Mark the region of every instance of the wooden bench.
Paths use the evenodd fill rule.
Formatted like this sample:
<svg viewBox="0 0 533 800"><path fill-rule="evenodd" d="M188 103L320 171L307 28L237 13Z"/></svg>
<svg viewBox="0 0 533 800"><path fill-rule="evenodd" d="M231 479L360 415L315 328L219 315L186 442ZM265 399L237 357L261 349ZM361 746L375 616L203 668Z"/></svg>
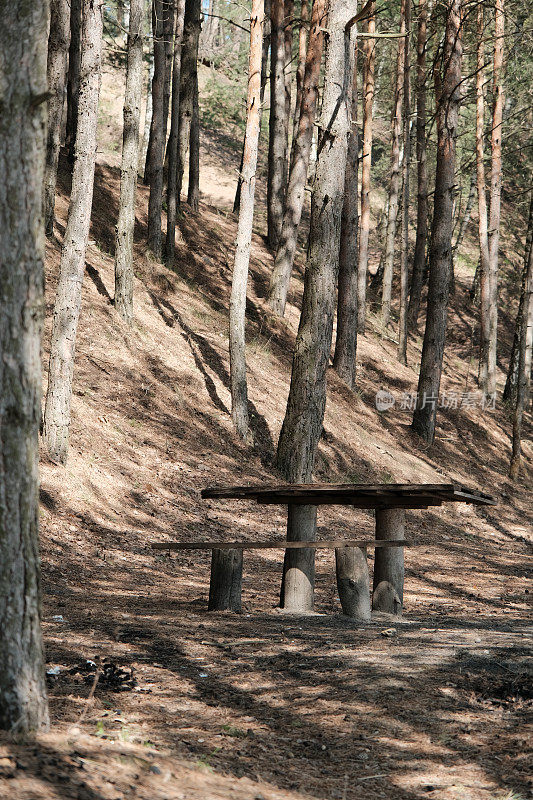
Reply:
<svg viewBox="0 0 533 800"><path fill-rule="evenodd" d="M375 547L372 609L398 615L402 612L404 580L404 547L415 544L405 540L405 509L426 509L447 502L462 502L480 505L494 505L496 501L489 495L456 484L401 484L355 485L308 484L223 487L205 488L201 493L202 498L223 500L246 499L265 504L286 504L288 508L287 540L283 541L243 542L163 542L152 544L154 550L187 550L210 549L212 553L209 610L231 610L240 612L243 557L243 549L284 549L285 553L280 606L288 611L308 611L313 610L315 549L335 549L337 586L344 614L363 620L370 619L370 586L366 552L368 547ZM375 510L376 537L372 540L344 539L316 540L317 506L326 505L347 505Z"/></svg>

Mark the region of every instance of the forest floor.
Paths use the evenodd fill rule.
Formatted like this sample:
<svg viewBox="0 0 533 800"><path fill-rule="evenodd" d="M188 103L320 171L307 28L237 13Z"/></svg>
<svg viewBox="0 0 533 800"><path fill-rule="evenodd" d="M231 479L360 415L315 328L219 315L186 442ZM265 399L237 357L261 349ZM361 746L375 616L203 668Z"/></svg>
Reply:
<svg viewBox="0 0 533 800"><path fill-rule="evenodd" d="M415 392L422 337L410 338L407 367L397 364L394 328L383 335L373 314L358 349L357 390L350 393L331 370L328 377L328 405L314 478L338 482L460 482L495 494L497 507L457 505L407 513L408 533L419 545L406 551L405 610L401 620L377 614L367 625L342 617L336 593L332 552L317 551L316 614L292 617L276 611L281 569L281 551L245 552L242 615L207 613L209 553L156 553L149 548L155 541L283 537L284 509L242 502L201 501L199 491L207 485L253 483L277 479L271 463L286 404L303 277L303 249L299 256L286 320L271 318L263 300L273 258L264 245L264 212L261 186L250 274L247 337L254 444L246 445L233 434L230 413L227 318L236 220L229 210L240 153L206 132L202 152L202 202L198 215L185 210L179 226L177 265L172 272L145 255L147 189L139 187L135 263L135 325L130 332L113 312L113 241L119 189L118 154L111 144L120 140L120 84L106 76L92 224L76 358L69 461L65 469L42 461L41 513L45 641L49 683L52 733L29 742L0 739L0 798L16 800L123 800L329 798L349 800L523 800L531 796L531 632L530 620L532 444L527 425L524 470L517 484L508 482L510 415L499 399L494 410L481 409L475 385L475 311L469 299L473 257L460 259L446 351L443 390L462 394L460 408L439 409L436 444L428 451L409 430L410 412L401 408L401 394ZM521 255L520 231L504 229L502 297L510 299L500 320L499 398L509 352ZM332 508L320 513L318 536L374 535L371 512ZM56 277L67 210L68 182L62 171L57 204L57 240L48 244L45 368ZM374 406L378 388L388 388L398 399L394 410L379 413ZM95 688L96 665L104 670Z"/></svg>

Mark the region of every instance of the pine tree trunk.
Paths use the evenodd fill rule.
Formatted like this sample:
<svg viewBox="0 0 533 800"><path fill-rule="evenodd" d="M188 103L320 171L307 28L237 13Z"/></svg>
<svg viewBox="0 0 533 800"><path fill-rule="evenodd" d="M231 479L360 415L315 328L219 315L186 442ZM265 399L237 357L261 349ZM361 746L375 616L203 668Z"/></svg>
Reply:
<svg viewBox="0 0 533 800"><path fill-rule="evenodd" d="M400 303L398 356L400 363L407 365L407 317L409 269L408 257L409 241L409 210L410 144L410 54L411 0L405 0L405 27L407 35L405 41L404 66L403 103L403 113L404 129L403 138L404 142L403 165L401 253L400 274Z"/></svg>
<svg viewBox="0 0 533 800"><path fill-rule="evenodd" d="M281 236L285 192L284 177L286 173L287 156L285 79L284 75L285 65L284 6L284 0L271 0L271 69L270 92L270 117L267 192L267 218L269 246L275 251Z"/></svg>
<svg viewBox="0 0 533 800"><path fill-rule="evenodd" d="M85 256L90 224L97 140L96 135L101 73L102 24L103 0L83 0L83 19L81 35L82 51L80 69L82 79L80 83L76 142L70 205L61 256L59 280L54 308L48 383L44 422L44 439L49 456L55 462L64 464L67 458L76 335L82 296L82 285L85 266Z"/></svg>
<svg viewBox="0 0 533 800"><path fill-rule="evenodd" d="M430 267L427 312L418 386L418 401L413 417L412 428L430 445L434 438L437 406L445 343L452 250L452 218L455 177L455 150L460 101L462 47L461 38L461 0L448 0L445 38L441 66L435 65L435 82L437 133L437 157L430 251Z"/></svg>
<svg viewBox="0 0 533 800"><path fill-rule="evenodd" d="M406 0L401 0L400 25L397 56L396 69L396 82L394 100L392 127L391 160L391 172L389 196L389 208L386 233L382 290L381 317L384 329L389 323L390 317L394 261L394 248L399 201L400 167L400 144L402 125L403 80L405 55L405 12Z"/></svg>
<svg viewBox="0 0 533 800"><path fill-rule="evenodd" d="M68 56L70 37L70 2L66 0L51 0L50 7L50 33L48 43L48 61L47 66L48 90L51 94L48 103L48 132L44 184L44 207L45 231L47 236L53 236L55 197L58 163L62 131L63 111L65 103L64 93L66 84Z"/></svg>
<svg viewBox="0 0 533 800"><path fill-rule="evenodd" d="M520 296L508 372L503 395L504 401L511 402L515 407L518 383L519 361L521 331L526 317L526 288L527 266L530 250L533 240L533 192L531 193L524 258L524 266ZM526 345L526 361L528 352L531 356L531 340L533 336L533 328L528 334ZM529 370L526 362L525 370L527 384L529 384L531 369L531 361L529 361ZM527 393L529 397L529 388Z"/></svg>
<svg viewBox="0 0 533 800"><path fill-rule="evenodd" d="M119 209L115 242L115 289L114 304L119 314L128 325L132 325L133 315L133 247L135 216L135 202L139 153L140 119L140 109L142 90L143 66L142 62L143 50L142 32L144 5L143 0L130 0L129 13L129 32L127 44L127 69L123 117L123 139Z"/></svg>
<svg viewBox="0 0 533 800"><path fill-rule="evenodd" d="M167 208L167 227L165 247L165 259L167 266L172 267L174 263L175 253L175 234L178 202L177 191L178 147L178 133L180 110L180 85L181 63L181 52L183 35L185 0L178 0L172 72L172 88L171 121L170 133L167 147L168 155Z"/></svg>
<svg viewBox="0 0 533 800"><path fill-rule="evenodd" d="M523 304L524 314L520 331L516 398L513 420L512 453L509 474L511 479L516 480L519 476L521 455L522 421L524 410L529 398L529 382L531 371L531 355L533 332L533 247L530 242L529 251L525 259L524 268L523 292L524 300Z"/></svg>
<svg viewBox="0 0 533 800"><path fill-rule="evenodd" d="M453 248L453 261L455 261L463 240L467 228L469 224L474 203L476 191L476 172L471 173L469 192L466 205L460 221L458 233Z"/></svg>
<svg viewBox="0 0 533 800"><path fill-rule="evenodd" d="M486 392L490 397L496 392L498 299L498 270L501 203L502 165L503 80L504 16L504 0L496 0L495 5L494 52L493 65L493 106L491 136L491 179L488 241L489 247L489 331L488 368Z"/></svg>
<svg viewBox="0 0 533 800"><path fill-rule="evenodd" d="M285 0L284 38L285 56L284 78L285 90L285 139L287 143L287 154L289 151L290 125L291 121L292 91L292 55L293 33L294 9L294 0ZM288 172L289 164L287 156L285 161L284 184L285 188L287 184Z"/></svg>
<svg viewBox="0 0 533 800"><path fill-rule="evenodd" d="M297 236L303 208L318 93L318 87L324 34L323 30L326 4L326 0L314 0L313 5L310 31L302 91L302 101L297 134L294 141L281 236L277 251L269 288L268 301L271 308L279 316L283 317L297 243Z"/></svg>
<svg viewBox="0 0 533 800"><path fill-rule="evenodd" d="M297 134L302 95L302 91L306 60L309 17L309 0L300 0L300 21L298 41L298 63L296 73L296 92L293 131L293 142Z"/></svg>
<svg viewBox="0 0 533 800"><path fill-rule="evenodd" d="M340 227L343 203L349 127L348 97L351 84L349 46L350 38L345 29L346 23L355 15L356 1L330 0L329 13L326 26L329 32L326 59L322 113L319 129L318 159L313 192L308 256L301 316L293 360L290 391L277 451L277 464L286 479L291 482L305 482L311 479L318 441L321 435L326 398L326 374L330 356L340 244Z"/></svg>
<svg viewBox="0 0 533 800"><path fill-rule="evenodd" d="M341 228L339 265L336 339L333 366L340 377L350 389L354 389L356 370L357 331L358 223L358 156L359 148L357 124L358 99L357 94L357 50L356 28L354 24L351 34L352 41L351 55L352 61L350 68L353 78L349 101L351 129L349 134Z"/></svg>
<svg viewBox="0 0 533 800"><path fill-rule="evenodd" d="M163 154L164 156L167 137L168 122L170 105L171 89L172 67L174 49L173 44L176 19L176 0L163 0L163 33L165 52L165 73L163 99Z"/></svg>
<svg viewBox="0 0 533 800"><path fill-rule="evenodd" d="M154 64L153 51L149 55L150 61L148 74L144 123L142 147L139 159L139 171L143 176L143 182L146 186L149 182L148 178L149 162L149 144L152 114L152 86L154 74Z"/></svg>
<svg viewBox="0 0 533 800"><path fill-rule="evenodd" d="M241 201L240 205L230 305L230 368L233 423L239 435L245 439L249 438L249 422L246 373L245 336L246 295L254 210L255 188L261 113L261 81L262 31L264 20L264 0L253 0L251 15L248 92L247 97L247 116L242 174Z"/></svg>
<svg viewBox="0 0 533 800"><path fill-rule="evenodd" d="M154 52L154 74L152 86L152 115L146 169L150 189L148 211L148 223L147 240L148 248L156 260L161 259L162 239L161 223L162 207L163 174L164 128L164 104L166 59L163 26L164 19L163 6L163 0L153 0L152 11L152 28L154 40L153 46Z"/></svg>
<svg viewBox="0 0 533 800"><path fill-rule="evenodd" d="M415 247L412 270L407 317L407 324L408 330L416 330L418 326L418 319L426 262L426 243L428 232L428 196L427 173L426 120L426 59L427 37L427 0L420 0L418 8L417 65L416 103L417 107L416 130L417 182L417 221Z"/></svg>
<svg viewBox="0 0 533 800"><path fill-rule="evenodd" d="M361 183L361 204L359 234L358 285L357 299L358 333L364 333L366 325L366 293L368 266L368 250L370 226L370 198L373 130L373 109L375 82L375 39L371 38L371 34L375 33L375 4L373 0L369 13L366 30L370 37L363 39L364 64L363 71L363 133Z"/></svg>
<svg viewBox="0 0 533 800"><path fill-rule="evenodd" d="M198 74L196 70L194 77L193 109L190 132L189 161L188 196L187 201L193 211L198 211L199 203L199 195L200 165L199 161L200 155L200 131L199 108Z"/></svg>
<svg viewBox="0 0 533 800"><path fill-rule="evenodd" d="M41 625L39 538L39 514L38 439L41 399L40 339L44 309L44 229L42 194L46 149L46 116L48 3L42 0L31 3L13 0L8 4L4 3L0 31L0 78L2 110L0 118L0 301L0 449L2 466L0 470L0 729L20 734L47 729L49 720L46 695Z"/></svg>
<svg viewBox="0 0 533 800"><path fill-rule="evenodd" d="M76 129L78 118L78 112L80 80L81 38L83 0L70 0L70 40L68 60L67 99L67 109L65 142L70 166L74 164L75 152Z"/></svg>
<svg viewBox="0 0 533 800"><path fill-rule="evenodd" d="M178 132L178 163L176 196L179 207L181 200L181 194L187 154L190 144L191 124L194 111L194 104L195 88L197 84L198 54L198 44L201 25L200 23L201 5L200 0L186 0L185 7L183 40L181 60L180 91L179 121Z"/></svg>
<svg viewBox="0 0 533 800"><path fill-rule="evenodd" d="M489 318L490 298L490 265L488 235L488 214L487 210L484 155L484 62L485 58L484 47L484 20L483 5L479 3L477 11L477 58L476 91L476 164L478 203L478 230L480 254L480 352L478 382L484 394L488 394L488 382L490 338L490 322Z"/></svg>

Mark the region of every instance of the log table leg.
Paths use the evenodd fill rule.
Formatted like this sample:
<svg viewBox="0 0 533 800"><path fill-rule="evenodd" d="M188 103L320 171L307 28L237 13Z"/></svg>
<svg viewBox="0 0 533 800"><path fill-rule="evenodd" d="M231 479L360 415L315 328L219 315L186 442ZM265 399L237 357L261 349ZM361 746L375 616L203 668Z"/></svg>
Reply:
<svg viewBox="0 0 533 800"><path fill-rule="evenodd" d="M371 617L369 582L369 575L366 548L350 547L335 548L337 586L342 609L344 614L362 621L370 621Z"/></svg>
<svg viewBox="0 0 533 800"><path fill-rule="evenodd" d="M372 608L377 611L400 615L402 611L403 603L404 571L404 547L381 547L375 549L375 555L373 589ZM389 508L387 509L376 509L376 539L403 540L405 536L405 510L401 508Z"/></svg>
<svg viewBox="0 0 533 800"><path fill-rule="evenodd" d="M315 548L286 549L284 560L280 600L280 607L287 611L294 612L303 612L312 611L314 606ZM317 507L305 505L289 504L288 509L287 540L292 541L311 541L315 539L316 529Z"/></svg>
<svg viewBox="0 0 533 800"><path fill-rule="evenodd" d="M210 585L208 611L223 610L229 610L240 613L242 609L241 604L243 549L212 549Z"/></svg>

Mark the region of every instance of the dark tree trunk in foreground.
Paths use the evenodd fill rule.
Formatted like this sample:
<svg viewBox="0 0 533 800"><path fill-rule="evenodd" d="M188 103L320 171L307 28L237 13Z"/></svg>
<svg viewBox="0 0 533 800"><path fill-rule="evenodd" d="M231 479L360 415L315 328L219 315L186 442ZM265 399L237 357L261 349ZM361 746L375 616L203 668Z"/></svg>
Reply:
<svg viewBox="0 0 533 800"><path fill-rule="evenodd" d="M417 329L419 311L426 264L426 244L428 229L428 196L427 173L426 120L426 58L427 36L427 0L420 0L418 10L417 66L416 101L417 110L416 123L417 188L417 216L415 248L413 261L407 318L408 331Z"/></svg>
<svg viewBox="0 0 533 800"><path fill-rule="evenodd" d="M407 315L408 293L408 273L409 269L408 258L409 232L409 192L410 162L410 57L409 36L408 34L405 40L404 65L403 105L403 122L404 126L403 141L404 146L403 161L402 221L400 273L400 302L398 359L403 364L407 364ZM411 11L411 0L405 0L405 24L406 32L410 35Z"/></svg>
<svg viewBox="0 0 533 800"><path fill-rule="evenodd" d="M147 160L147 176L150 189L148 211L148 224L147 241L148 247L154 257L159 260L161 256L162 240L161 225L163 178L164 120L165 68L166 64L165 47L163 35L163 0L153 0L152 13L152 22L154 57L154 75L152 85L152 115Z"/></svg>
<svg viewBox="0 0 533 800"><path fill-rule="evenodd" d="M524 267L523 293L524 299L523 303L524 313L520 330L518 364L516 400L513 419L512 454L509 472L510 478L514 480L518 478L520 467L521 453L522 423L523 413L529 398L529 379L531 372L531 355L533 332L533 247L530 240L529 251L526 257Z"/></svg>
<svg viewBox="0 0 533 800"><path fill-rule="evenodd" d="M123 142L121 172L121 183L118 220L116 230L115 269L115 292L114 301L115 307L122 318L130 326L133 318L133 245L135 214L135 199L136 193L140 127L140 109L142 90L143 66L142 62L143 48L142 33L144 0L131 0L129 11L129 31L127 47L127 69L123 117Z"/></svg>
<svg viewBox="0 0 533 800"><path fill-rule="evenodd" d="M392 127L391 160L391 170L387 227L384 251L384 267L383 272L381 316L384 329L389 324L390 316L394 260L394 250L399 200L400 178L400 144L402 125L402 113L403 81L405 57L405 12L406 0L401 0L400 32L401 38L398 39L398 46L396 68L396 83L394 101Z"/></svg>
<svg viewBox="0 0 533 800"><path fill-rule="evenodd" d="M373 108L375 81L374 75L375 69L375 39L369 37L375 33L375 1L369 11L370 16L367 22L366 30L369 36L363 40L364 63L363 74L363 134L361 180L361 204L359 232L358 289L357 305L358 323L358 333L364 333L366 324L366 295L368 264L368 249L370 226L370 197L373 129Z"/></svg>
<svg viewBox="0 0 533 800"><path fill-rule="evenodd" d="M28 2L12 0L2 6L0 33L0 80L2 104L0 119L0 302L0 449L2 465L0 472L0 729L18 734L47 729L48 720L41 627L39 521L38 439L41 399L40 338L44 307L44 234L42 196L46 140L46 120L48 3L43 0Z"/></svg>
<svg viewBox="0 0 533 800"><path fill-rule="evenodd" d="M292 96L292 46L293 42L294 0L285 0L284 38L285 56L284 78L285 88L285 139L288 155L291 116ZM286 157L285 161L284 188L287 184L288 172L288 158Z"/></svg>
<svg viewBox="0 0 533 800"><path fill-rule="evenodd" d="M192 118L194 113L195 93L197 91L198 45L201 24L200 23L201 4L200 0L186 0L185 8L183 40L181 62L179 119L178 136L178 173L176 194L178 205L180 204L181 194L187 154L190 143Z"/></svg>
<svg viewBox="0 0 533 800"><path fill-rule="evenodd" d="M249 423L246 373L245 332L246 295L254 211L255 187L261 112L260 94L261 90L262 32L264 18L264 0L253 0L251 19L248 89L247 98L247 116L242 176L241 197L230 303L230 330L229 334L232 411L233 423L238 433L246 440L249 436Z"/></svg>
<svg viewBox="0 0 533 800"><path fill-rule="evenodd" d="M44 206L45 228L46 235L50 237L53 233L55 197L58 163L62 131L63 111L65 103L64 93L66 82L68 53L70 38L70 3L66 0L52 0L50 7L50 34L48 42L48 60L47 64L48 90L51 94L48 103L48 132L44 184Z"/></svg>
<svg viewBox="0 0 533 800"><path fill-rule="evenodd" d="M73 170L71 198L61 256L59 279L53 317L53 323L44 424L44 437L50 459L63 465L67 460L73 373L76 336L82 296L82 285L85 266L85 256L90 224L96 151L96 132L101 73L102 24L102 0L84 0L83 8L81 76L74 166Z"/></svg>
<svg viewBox="0 0 533 800"><path fill-rule="evenodd" d="M167 266L172 267L174 263L175 251L175 235L178 200L177 193L178 145L178 132L180 112L180 85L181 63L181 51L183 35L185 0L178 0L173 60L171 116L171 123L169 139L167 147L168 153L167 208L167 227L165 249L165 259Z"/></svg>
<svg viewBox="0 0 533 800"><path fill-rule="evenodd" d="M193 109L191 119L189 150L188 196L187 201L193 211L197 211L199 206L199 196L200 192L199 188L200 176L200 129L199 106L198 74L196 70L195 75L193 99Z"/></svg>
<svg viewBox="0 0 533 800"><path fill-rule="evenodd" d="M293 132L293 140L296 137L302 97L303 79L304 79L307 49L307 41L309 18L309 0L301 0L300 5L300 21L298 41L298 63L296 73L296 91Z"/></svg>
<svg viewBox="0 0 533 800"><path fill-rule="evenodd" d="M455 149L460 100L462 47L461 38L461 0L450 0L447 8L446 31L441 65L435 66L435 83L437 131L437 157L434 198L434 208L431 233L430 262L427 314L418 385L418 401L413 417L412 428L430 445L434 438L437 405L443 361L446 331L452 251L452 228L453 194L455 179Z"/></svg>
<svg viewBox="0 0 533 800"><path fill-rule="evenodd" d="M490 344L490 322L489 318L490 296L490 265L488 235L488 218L484 158L484 62L485 58L484 47L484 20L483 5L479 4L477 10L477 57L476 90L476 164L478 203L478 231L480 255L479 272L480 314L480 347L478 381L480 387L486 395L488 390L488 363Z"/></svg>
<svg viewBox="0 0 533 800"><path fill-rule="evenodd" d="M333 367L349 388L353 389L355 383L357 339L358 231L358 152L359 148L357 124L357 46L355 24L352 29L351 68L353 78L349 102L350 114L350 127L345 179L344 198L341 225L338 286L337 320L335 350L333 361Z"/></svg>
<svg viewBox="0 0 533 800"><path fill-rule="evenodd" d="M350 73L350 37L346 24L355 16L357 3L344 0L330 0L327 24L328 36L321 121L318 132L318 155L312 201L309 247L301 315L293 360L290 391L277 451L277 465L287 481L306 482L311 480L318 442L322 431L326 399L326 374L330 357L340 243L340 223L342 213L349 128L348 97L352 77ZM312 608L312 576L309 563L312 558L312 550L286 551L284 567L285 583L285 608L300 610ZM294 525L296 534L302 538L302 528L310 539L314 534L313 507L303 506L297 510ZM293 535L289 518L288 536ZM293 577L298 587L292 592ZM301 554L299 560L293 557L296 552ZM305 588L310 582L310 592Z"/></svg>
<svg viewBox="0 0 533 800"><path fill-rule="evenodd" d="M284 0L271 0L271 68L270 91L270 116L268 166L267 200L268 244L275 251L281 235L285 190L284 177L286 173L287 154L286 119L285 107L286 103L284 70L285 70Z"/></svg>
<svg viewBox="0 0 533 800"><path fill-rule="evenodd" d="M296 137L294 141L281 234L270 283L268 301L273 311L281 317L284 313L297 242L298 228L301 220L315 117L324 34L322 30L324 23L326 0L314 0L312 12L311 24L302 91L302 100Z"/></svg>
<svg viewBox="0 0 533 800"><path fill-rule="evenodd" d="M491 133L491 177L488 236L489 252L489 335L487 384L484 390L491 397L496 390L497 348L498 295L498 271L501 204L502 165L503 80L504 16L504 0L496 0L495 5L494 49L493 64L493 107Z"/></svg>
<svg viewBox="0 0 533 800"><path fill-rule="evenodd" d="M529 212L524 259L525 263L522 282L521 291L517 315L508 372L505 386L502 399L515 405L518 383L519 357L521 329L526 315L526 288L525 284L527 273L527 262L533 239L533 191L530 200ZM528 334L526 353L526 359L528 352L531 357L531 347L533 335L533 329ZM529 360L529 369L527 362L525 370L527 383L529 384L531 369L531 360Z"/></svg>
<svg viewBox="0 0 533 800"><path fill-rule="evenodd" d="M174 32L176 19L176 0L163 0L163 33L165 52L165 73L163 97L163 151L164 151L167 138L168 122L170 103L173 54L174 50L173 45Z"/></svg>
<svg viewBox="0 0 533 800"><path fill-rule="evenodd" d="M67 88L67 108L65 141L69 162L72 166L74 162L76 133L78 117L78 111L80 80L81 36L83 0L70 0L70 37Z"/></svg>

